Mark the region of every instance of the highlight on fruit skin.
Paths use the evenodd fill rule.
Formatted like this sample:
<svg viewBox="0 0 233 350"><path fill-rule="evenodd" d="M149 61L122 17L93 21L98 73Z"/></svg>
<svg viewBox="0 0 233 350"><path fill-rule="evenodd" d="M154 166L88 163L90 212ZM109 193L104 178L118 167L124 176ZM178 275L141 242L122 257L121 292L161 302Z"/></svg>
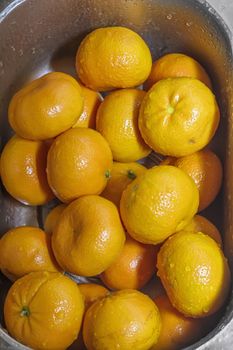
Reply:
<svg viewBox="0 0 233 350"><path fill-rule="evenodd" d="M13 228L5 233L0 240L0 271L12 281L13 281L31 272L41 271L46 270L52 272L58 272L60 269L54 257L51 246L51 240L44 231L37 227L25 226L21 226L19 227Z"/></svg>
<svg viewBox="0 0 233 350"><path fill-rule="evenodd" d="M133 239L127 235L125 243L121 253L117 259L100 275L101 280L108 288L116 290L129 289L140 289L145 286L148 281L152 278L156 271L156 264L157 254L159 249L158 246L151 245L147 244L143 244Z"/></svg>
<svg viewBox="0 0 233 350"><path fill-rule="evenodd" d="M170 237L163 245L158 254L157 262L158 274L173 306L187 317L201 318L209 316L218 311L224 304L228 295L230 286L230 272L227 260L219 246L211 237L200 232L189 232L181 231Z"/></svg>
<svg viewBox="0 0 233 350"><path fill-rule="evenodd" d="M61 267L66 271L81 276L94 276L100 274L110 266L119 255L123 248L125 240L125 232L121 222L117 208L112 202L102 197L95 195L87 195L79 198L69 204L63 212L53 232L52 239L52 246L56 259Z"/></svg>
<svg viewBox="0 0 233 350"><path fill-rule="evenodd" d="M149 76L152 64L152 59L150 49L142 38L137 33L126 27L115 26L95 29L83 39L78 49L76 57L76 67L77 73L82 82L88 87L97 91L107 91L118 88L129 88L137 86L143 83Z"/></svg>
<svg viewBox="0 0 233 350"><path fill-rule="evenodd" d="M205 209L214 201L220 190L222 183L223 174L223 170L220 158L212 151L207 149L203 149L190 155L178 158L168 157L160 164L164 164L176 166L186 172L194 181L199 191L199 206L198 211L201 211Z"/></svg>
<svg viewBox="0 0 233 350"><path fill-rule="evenodd" d="M4 305L4 318L7 330L11 336L21 343L33 349L49 349L51 350L66 349L77 339L81 326L84 310L84 305L83 298L76 283L69 278L60 273L44 271L30 273L19 279L11 286L6 297Z"/></svg>
<svg viewBox="0 0 233 350"><path fill-rule="evenodd" d="M122 195L120 205L121 218L130 236L142 243L157 245L162 242L175 232L182 230L189 222L196 213L199 202L199 196L197 188L195 184L191 178L181 170L173 166L155 166L136 178L132 183L128 185Z"/></svg>
<svg viewBox="0 0 233 350"><path fill-rule="evenodd" d="M1 180L8 193L14 198L25 205L30 205L34 206L39 205L44 205L54 198L54 195L48 183L46 173L46 165L48 149L48 145L44 142L40 141L33 141L24 139L19 136L15 135L10 138L4 147L1 156Z"/></svg>
<svg viewBox="0 0 233 350"><path fill-rule="evenodd" d="M46 140L54 137L69 129L75 123L82 112L83 108L83 100L81 87L77 81L71 76L67 74L59 72L51 72L29 83L16 93L11 100L9 107L8 116L9 122L13 130L21 137L32 140Z"/></svg>
<svg viewBox="0 0 233 350"><path fill-rule="evenodd" d="M110 93L101 104L98 110L96 118L96 128L105 138L109 144L115 161L122 162L133 162L145 157L152 151L144 141L140 133L138 126L138 119L140 107L144 97L145 97L145 92L137 89L120 89Z"/></svg>
<svg viewBox="0 0 233 350"><path fill-rule="evenodd" d="M211 90L199 80L191 78L172 78L161 80L154 85L147 93L141 105L139 117L139 128L144 141L156 152L165 156L169 156L180 157L189 155L202 149L211 141L218 127L220 119L220 111L215 97Z"/></svg>
<svg viewBox="0 0 233 350"><path fill-rule="evenodd" d="M47 174L48 182L55 195L63 202L68 203L77 198L85 195L100 194L104 189L107 183L109 177L113 162L111 150L107 142L101 134L95 130L88 128L79 128L81 127L67 130L56 138L53 142L49 150L47 160Z"/></svg>
<svg viewBox="0 0 233 350"><path fill-rule="evenodd" d="M158 309L154 302L146 295L136 290L122 290L111 294L93 304L87 311L84 318L83 329L83 334L84 342L88 350L111 349L117 348L120 349L134 350L136 345L139 350L148 350L158 339L161 327L161 321Z"/></svg>
<svg viewBox="0 0 233 350"><path fill-rule="evenodd" d="M187 55L180 53L170 53L165 55L164 55L158 59L153 62L151 72L147 80L144 84L145 89L148 90L157 82L163 79L179 77L186 77L195 78L203 82L208 88L212 89L212 84L210 78L203 67L202 67L200 63L193 58Z"/></svg>

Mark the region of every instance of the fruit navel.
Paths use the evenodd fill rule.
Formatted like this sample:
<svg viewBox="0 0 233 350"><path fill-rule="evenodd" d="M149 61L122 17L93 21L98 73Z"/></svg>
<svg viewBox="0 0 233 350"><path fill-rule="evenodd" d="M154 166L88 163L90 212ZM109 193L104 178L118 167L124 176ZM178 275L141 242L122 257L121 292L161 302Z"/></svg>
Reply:
<svg viewBox="0 0 233 350"><path fill-rule="evenodd" d="M30 315L30 310L28 306L23 306L21 312L20 311L20 316L25 317L29 317Z"/></svg>

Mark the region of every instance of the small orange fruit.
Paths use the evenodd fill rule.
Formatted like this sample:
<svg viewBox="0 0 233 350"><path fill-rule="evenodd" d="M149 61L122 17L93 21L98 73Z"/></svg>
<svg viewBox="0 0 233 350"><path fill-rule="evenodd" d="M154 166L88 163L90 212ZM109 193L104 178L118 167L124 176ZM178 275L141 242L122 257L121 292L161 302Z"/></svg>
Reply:
<svg viewBox="0 0 233 350"><path fill-rule="evenodd" d="M23 138L34 140L45 140L54 137L68 129L76 122L82 111L83 107L83 100L81 88L79 84L74 78L67 74L58 72L51 72L29 83L15 94L12 99L9 106L9 122L14 131Z"/></svg>
<svg viewBox="0 0 233 350"><path fill-rule="evenodd" d="M107 27L96 29L86 36L78 48L76 59L76 68L78 75L83 83L88 87L97 91L104 91L111 90L115 88L128 88L137 86L141 84L146 80L150 73L152 62L150 50L144 40L136 32L124 27Z"/></svg>
<svg viewBox="0 0 233 350"><path fill-rule="evenodd" d="M152 277L156 270L156 258L158 250L156 246L143 244L129 237L127 237L124 247L119 257L114 261L112 265L105 270L100 276L101 280L108 288L120 290L121 289L139 289L143 287Z"/></svg>
<svg viewBox="0 0 233 350"><path fill-rule="evenodd" d="M218 243L221 248L223 246L221 234L217 228L213 223L203 216L199 215L195 215L192 219L188 224L188 225L184 227L183 231L196 232L202 232L208 235Z"/></svg>
<svg viewBox="0 0 233 350"><path fill-rule="evenodd" d="M110 177L104 190L100 195L111 201L118 207L120 206L120 202L121 196L123 192L130 183L140 175L146 171L146 168L142 165L136 162L126 163L113 162L113 166L110 175Z"/></svg>
<svg viewBox="0 0 233 350"><path fill-rule="evenodd" d="M44 271L40 272L33 272L17 280L10 289L7 295L4 306L4 316L7 329L11 336L23 344L35 349L64 350L69 347L77 337L80 329L84 310L84 305L83 298L76 283L67 277L59 273L54 273Z"/></svg>
<svg viewBox="0 0 233 350"><path fill-rule="evenodd" d="M50 238L39 228L27 226L22 226L10 230L3 235L0 240L0 268L3 274L13 281L31 272L45 270L53 272L58 270L58 265L57 265L52 252Z"/></svg>
<svg viewBox="0 0 233 350"><path fill-rule="evenodd" d="M141 105L139 117L139 128L144 140L154 151L163 155L168 155L176 157L180 157L191 154L203 148L210 142L216 131L219 123L220 115L218 106L214 95L209 88L197 79L189 78L169 78L158 82L148 91Z"/></svg>
<svg viewBox="0 0 233 350"><path fill-rule="evenodd" d="M63 211L66 207L66 205L64 204L60 204L53 208L48 214L45 220L44 227L45 232L49 234L52 234L53 231L55 226L57 223Z"/></svg>
<svg viewBox="0 0 233 350"><path fill-rule="evenodd" d="M151 72L145 84L146 90L149 90L154 84L160 80L169 78L182 77L186 77L195 78L201 81L208 87L211 89L212 87L211 81L208 75L202 66L194 59L184 54L178 53L170 53L172 54L167 54L163 56L154 62L153 63Z"/></svg>
<svg viewBox="0 0 233 350"><path fill-rule="evenodd" d="M201 150L190 155L182 157L177 159L170 157L166 158L164 163L176 166L186 172L194 181L198 188L199 192L199 211L201 211L210 205L214 200L219 192L222 182L223 171L221 162L217 155L213 152L209 150Z"/></svg>
<svg viewBox="0 0 233 350"><path fill-rule="evenodd" d="M161 318L162 324L161 332L158 341L150 350L178 350L186 346L190 345L198 340L206 333L207 329L206 322L202 319L187 318L173 307L166 295L162 295L154 299L159 310Z"/></svg>
<svg viewBox="0 0 233 350"><path fill-rule="evenodd" d="M90 195L81 197L69 204L62 214L59 221L55 227L52 237L52 245L55 256L58 262L65 270L78 275L87 276L93 276L102 272L108 268L119 255L123 247L125 240L125 235L123 227L121 223L118 211L114 204L106 199L99 196Z"/></svg>
<svg viewBox="0 0 233 350"><path fill-rule="evenodd" d="M191 178L183 171L173 166L155 166L144 173L137 178L130 184L126 188L121 197L120 208L122 220L129 234L135 239L143 243L152 244L157 244L162 242L172 234L184 228L196 213L199 203L197 187Z"/></svg>
<svg viewBox="0 0 233 350"><path fill-rule="evenodd" d="M50 201L54 196L47 182L46 170L46 166L48 147L46 144L41 141L33 141L27 140L15 135L8 141L3 150L1 157L1 177L5 188L10 193L12 197L25 204L32 205L42 205Z"/></svg>
<svg viewBox="0 0 233 350"><path fill-rule="evenodd" d="M47 168L48 181L52 189L58 198L64 202L69 202L81 196L91 194L98 194L102 192L106 185L109 177L112 166L112 155L108 144L101 134L94 130L87 128L75 128L67 131L57 137L54 141L48 153Z"/></svg>
<svg viewBox="0 0 233 350"><path fill-rule="evenodd" d="M83 295L85 306L85 310L87 310L92 304L98 300L102 299L104 297L109 294L109 290L107 289L103 286L98 284L90 283L87 283L83 284L79 284L79 289L82 295Z"/></svg>
<svg viewBox="0 0 233 350"><path fill-rule="evenodd" d="M99 106L102 100L101 95L97 92L90 89L84 86L81 86L82 90L82 94L84 99L84 104L83 111L76 122L73 126L73 128L78 127L85 127L95 129L96 125L96 114Z"/></svg>
<svg viewBox="0 0 233 350"><path fill-rule="evenodd" d="M158 339L161 327L161 322L158 309L155 304L147 295L135 290L122 290L111 294L96 302L88 309L84 318L83 333L84 342L88 350L101 350L106 349L110 350L114 349L125 350L148 350Z"/></svg>
<svg viewBox="0 0 233 350"><path fill-rule="evenodd" d="M163 245L158 254L157 262L158 274L172 304L175 308L186 316L195 317L205 317L213 314L221 308L225 302L229 291L230 283L230 270L226 259L218 244L210 237L200 232L191 232L181 231L170 237Z"/></svg>
<svg viewBox="0 0 233 350"><path fill-rule="evenodd" d="M146 92L135 89L122 89L113 92L107 96L101 104L97 112L96 129L105 137L109 144L113 154L113 159L120 162L131 162L147 156L151 150L145 143L142 138L138 128L138 119L139 109Z"/></svg>

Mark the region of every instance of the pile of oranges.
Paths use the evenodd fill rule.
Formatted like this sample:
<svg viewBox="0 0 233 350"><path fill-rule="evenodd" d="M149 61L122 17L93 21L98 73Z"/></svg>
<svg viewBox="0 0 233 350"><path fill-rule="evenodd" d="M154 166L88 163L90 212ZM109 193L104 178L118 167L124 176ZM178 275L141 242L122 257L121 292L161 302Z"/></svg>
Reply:
<svg viewBox="0 0 233 350"><path fill-rule="evenodd" d="M223 252L221 235L212 222L197 213L208 207L216 198L222 183L222 166L217 154L206 148L219 126L220 114L209 77L202 66L192 58L181 53L168 54L152 63L151 53L145 41L136 33L126 27L108 27L95 30L86 36L79 46L76 57L76 67L78 80L62 72L53 72L29 83L13 96L9 106L9 122L15 134L6 144L1 155L1 177L3 185L10 195L25 205L45 205L56 197L61 203L48 214L43 229L26 226L13 228L2 236L0 243L0 269L13 283L7 294L4 307L5 326L10 335L20 342L34 349L61 350L68 348L75 340L74 348L93 350L175 350L194 342L203 336L214 323L226 300L230 284L230 274L228 264ZM153 300L142 291L154 275L158 275L154 293L157 297ZM78 284L69 277L73 275L88 277L98 277L100 284ZM148 169L145 164L152 151L163 159L161 163ZM103 100L99 92L109 92Z"/></svg>

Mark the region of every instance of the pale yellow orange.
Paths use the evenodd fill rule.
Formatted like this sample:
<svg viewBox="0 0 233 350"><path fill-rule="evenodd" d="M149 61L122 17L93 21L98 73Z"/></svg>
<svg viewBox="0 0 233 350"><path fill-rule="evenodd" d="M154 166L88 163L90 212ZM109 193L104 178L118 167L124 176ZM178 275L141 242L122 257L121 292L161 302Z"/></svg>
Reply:
<svg viewBox="0 0 233 350"><path fill-rule="evenodd" d="M182 231L175 234L164 243L158 254L157 264L158 270L158 274L161 280L171 302L174 307L186 316L195 317L205 317L213 314L221 308L225 302L230 288L230 270L226 259L222 251L216 242L207 235L200 232L196 233Z"/></svg>
<svg viewBox="0 0 233 350"><path fill-rule="evenodd" d="M96 129L105 137L109 144L115 161L124 162L130 162L135 161L148 155L151 150L144 142L139 131L138 124L138 118L140 106L145 95L145 92L137 89L122 89L111 93L104 100L101 104L97 112Z"/></svg>
<svg viewBox="0 0 233 350"><path fill-rule="evenodd" d="M139 118L139 128L143 138L148 145L155 151L163 155L168 155L176 157L180 157L188 155L200 150L206 146L213 137L218 127L220 116L219 109L214 95L209 88L197 79L189 78L169 78L158 82L149 90L142 103Z"/></svg>
<svg viewBox="0 0 233 350"><path fill-rule="evenodd" d="M147 295L135 290L123 290L111 294L93 304L88 310L84 318L83 333L84 342L88 350L110 350L114 349L125 350L148 350L157 341L161 327L160 315L158 309L151 299Z"/></svg>
<svg viewBox="0 0 233 350"><path fill-rule="evenodd" d="M98 28L87 35L81 43L78 49L76 59L76 68L78 75L83 83L88 87L97 91L104 91L111 90L115 88L125 88L134 87L143 83L149 76L152 64L152 60L150 51L144 40L135 32L125 27L114 26L112 27Z"/></svg>
<svg viewBox="0 0 233 350"><path fill-rule="evenodd" d="M191 178L183 171L173 166L156 166L148 170L133 181L122 194L120 205L121 216L128 233L135 239L143 243L157 244L162 242L172 234L184 228L195 214L196 214L199 202L199 197L197 187Z"/></svg>

